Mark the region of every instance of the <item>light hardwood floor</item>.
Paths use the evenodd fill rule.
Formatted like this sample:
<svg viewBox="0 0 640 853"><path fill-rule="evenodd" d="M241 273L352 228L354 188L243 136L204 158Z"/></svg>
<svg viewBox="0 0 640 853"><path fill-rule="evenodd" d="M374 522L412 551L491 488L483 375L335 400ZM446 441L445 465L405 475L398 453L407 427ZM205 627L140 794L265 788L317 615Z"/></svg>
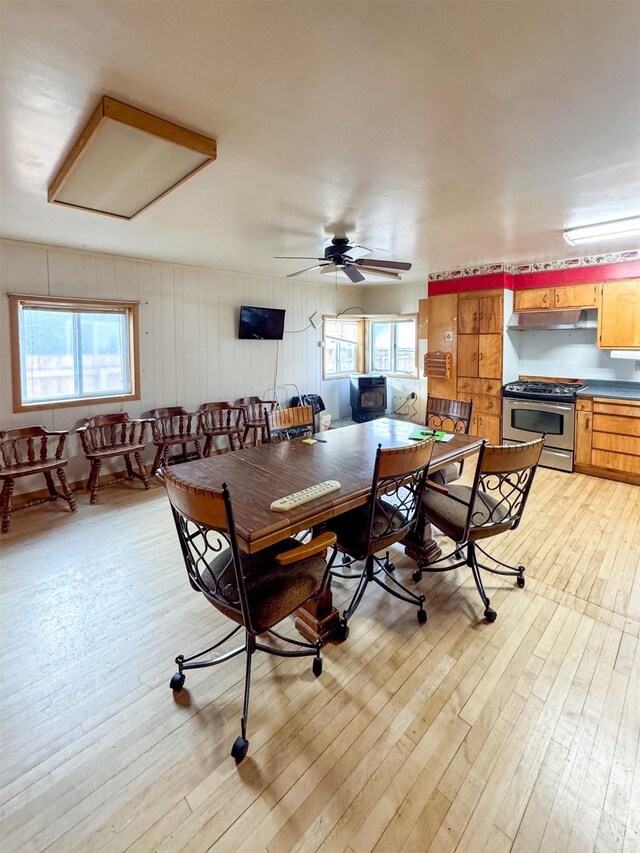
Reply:
<svg viewBox="0 0 640 853"><path fill-rule="evenodd" d="M243 675L242 657L217 668L188 673L184 695L175 700L168 686L176 653L198 650L229 624L188 586L164 492L157 486L147 493L132 485L104 489L95 508L82 498L75 517L50 504L14 514L11 532L0 540L3 589L2 792L0 811L2 850L206 851L433 851L640 850L640 489L629 485L541 469L521 528L489 545L496 556L528 565L525 590L491 575L485 579L499 617L493 626L481 621L482 607L467 571L426 577L420 585L427 596L429 621L419 627L414 609L373 588L353 620L349 641L324 649L324 674L315 680L307 660L257 657L247 759L237 769L228 752L238 732ZM398 573L410 583L410 562L397 550ZM345 600L352 586L336 584L336 600Z"/></svg>

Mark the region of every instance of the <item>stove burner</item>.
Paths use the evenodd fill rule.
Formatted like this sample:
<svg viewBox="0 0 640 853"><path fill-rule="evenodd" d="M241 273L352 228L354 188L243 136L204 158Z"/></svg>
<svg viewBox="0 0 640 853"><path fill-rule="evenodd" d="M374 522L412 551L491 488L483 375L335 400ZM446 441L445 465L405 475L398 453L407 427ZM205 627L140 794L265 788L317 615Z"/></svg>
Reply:
<svg viewBox="0 0 640 853"><path fill-rule="evenodd" d="M551 398L566 402L572 402L578 390L585 387L583 384L571 383L560 383L536 381L511 382L504 386L504 396L520 397L531 399L546 399Z"/></svg>

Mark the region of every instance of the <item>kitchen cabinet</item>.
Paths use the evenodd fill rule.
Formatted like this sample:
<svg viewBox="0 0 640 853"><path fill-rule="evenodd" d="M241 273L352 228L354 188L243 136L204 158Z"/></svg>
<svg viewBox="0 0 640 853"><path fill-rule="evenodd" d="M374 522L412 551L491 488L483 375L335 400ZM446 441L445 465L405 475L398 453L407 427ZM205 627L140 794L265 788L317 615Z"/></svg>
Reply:
<svg viewBox="0 0 640 853"><path fill-rule="evenodd" d="M458 337L458 375L469 377L479 377L479 336L472 334L460 334Z"/></svg>
<svg viewBox="0 0 640 853"><path fill-rule="evenodd" d="M460 296L458 307L458 334L501 334L503 327L503 300L501 295L495 295L476 297Z"/></svg>
<svg viewBox="0 0 640 853"><path fill-rule="evenodd" d="M590 399L578 398L576 406L575 451L575 467L577 471L602 477L640 484L640 402L599 398Z"/></svg>
<svg viewBox="0 0 640 853"><path fill-rule="evenodd" d="M538 289L519 290L514 293L514 311L521 311L552 308L554 300L554 288L536 288Z"/></svg>
<svg viewBox="0 0 640 853"><path fill-rule="evenodd" d="M498 334L480 334L478 337L478 376L482 378L489 378L500 379L502 376L502 335Z"/></svg>
<svg viewBox="0 0 640 853"><path fill-rule="evenodd" d="M554 307L560 309L585 308L596 308L598 303L598 287L594 284L584 284L580 285L571 285L554 288Z"/></svg>
<svg viewBox="0 0 640 853"><path fill-rule="evenodd" d="M640 278L625 281L600 283L600 301L598 313L598 347L606 349L640 349Z"/></svg>
<svg viewBox="0 0 640 853"><path fill-rule="evenodd" d="M516 312L520 311L550 309L571 309L594 308L598 307L598 286L594 284L583 284L579 285L568 285L549 288L538 288L514 292L514 308Z"/></svg>
<svg viewBox="0 0 640 853"><path fill-rule="evenodd" d="M442 294L444 295L430 296L427 301L428 352L451 353L452 368L449 378L429 378L428 383L428 393L436 397L454 399L456 394L457 362L458 314L458 294Z"/></svg>
<svg viewBox="0 0 640 853"><path fill-rule="evenodd" d="M492 415L488 415L480 412L477 416L476 436L487 438L491 444L501 444L501 420L500 416Z"/></svg>

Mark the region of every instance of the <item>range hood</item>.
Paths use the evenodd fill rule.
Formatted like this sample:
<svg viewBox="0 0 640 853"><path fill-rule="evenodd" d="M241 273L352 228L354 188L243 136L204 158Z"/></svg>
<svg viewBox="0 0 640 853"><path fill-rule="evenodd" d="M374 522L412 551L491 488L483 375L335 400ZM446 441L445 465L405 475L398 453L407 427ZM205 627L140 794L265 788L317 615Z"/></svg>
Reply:
<svg viewBox="0 0 640 853"><path fill-rule="evenodd" d="M546 309L537 311L533 310L524 312L514 313L511 317L507 326L508 330L527 331L554 330L580 330L597 329L597 312L593 310L580 309L568 310L555 310Z"/></svg>

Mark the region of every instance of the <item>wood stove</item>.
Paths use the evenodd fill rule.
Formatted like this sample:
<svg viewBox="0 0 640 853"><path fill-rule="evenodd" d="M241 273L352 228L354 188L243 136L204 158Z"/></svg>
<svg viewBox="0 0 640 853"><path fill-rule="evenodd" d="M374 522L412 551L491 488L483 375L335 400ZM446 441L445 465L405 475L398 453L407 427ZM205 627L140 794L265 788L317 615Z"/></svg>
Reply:
<svg viewBox="0 0 640 853"><path fill-rule="evenodd" d="M356 423L361 423L385 416L387 403L386 384L386 379L385 375L363 374L351 376L350 401L352 412L352 418Z"/></svg>

